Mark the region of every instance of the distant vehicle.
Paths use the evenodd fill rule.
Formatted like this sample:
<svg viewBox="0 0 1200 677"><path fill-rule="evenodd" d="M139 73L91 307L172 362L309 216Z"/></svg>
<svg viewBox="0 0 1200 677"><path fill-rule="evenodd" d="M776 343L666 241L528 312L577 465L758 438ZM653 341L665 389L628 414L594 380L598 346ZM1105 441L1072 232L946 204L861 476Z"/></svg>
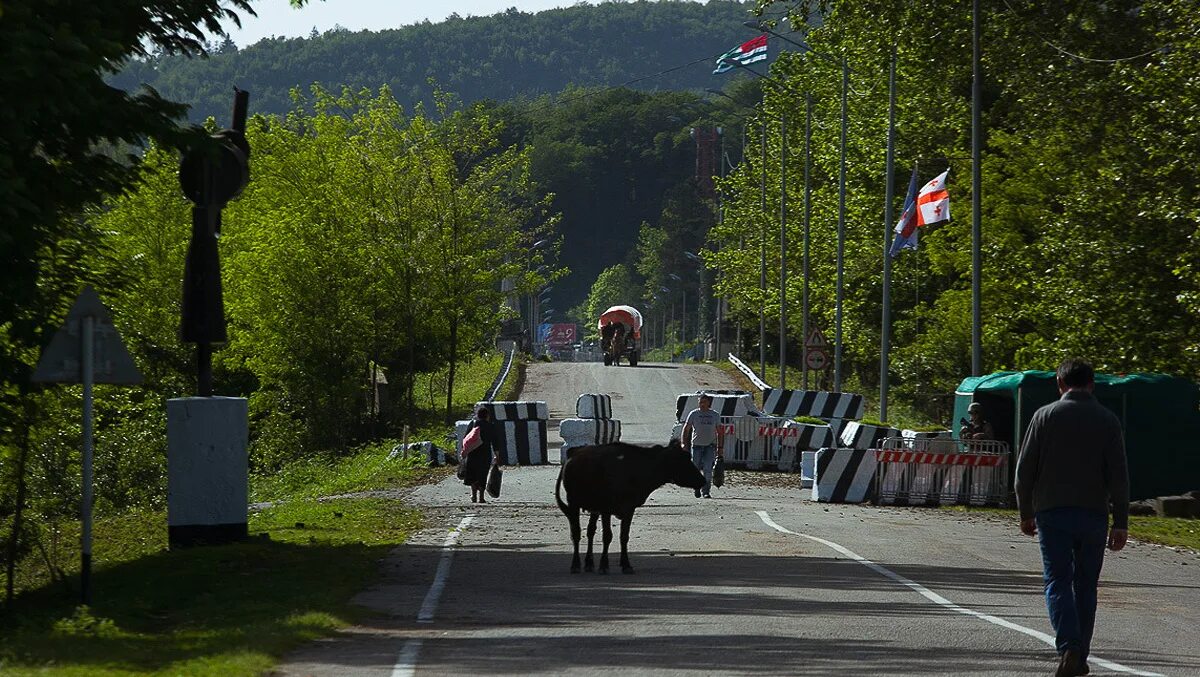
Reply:
<svg viewBox="0 0 1200 677"><path fill-rule="evenodd" d="M604 365L609 366L618 366L622 357L626 358L630 366L636 367L640 359L640 334L643 320L639 311L628 305L618 305L610 308L601 314L598 324L601 336L601 345L604 355Z"/></svg>

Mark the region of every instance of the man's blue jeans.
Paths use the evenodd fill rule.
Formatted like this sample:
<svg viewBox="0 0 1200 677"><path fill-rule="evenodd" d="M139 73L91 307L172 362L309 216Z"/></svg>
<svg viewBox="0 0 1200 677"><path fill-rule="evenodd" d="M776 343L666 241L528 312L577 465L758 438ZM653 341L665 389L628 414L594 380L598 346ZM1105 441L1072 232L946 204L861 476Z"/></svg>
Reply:
<svg viewBox="0 0 1200 677"><path fill-rule="evenodd" d="M701 495L709 495L712 481L713 470L715 461L716 444L703 446L697 445L692 445L692 458L694 465L704 474L705 482Z"/></svg>
<svg viewBox="0 0 1200 677"><path fill-rule="evenodd" d="M1108 518L1106 513L1086 508L1062 507L1038 512L1035 516L1043 560L1045 597L1050 620L1056 632L1056 646L1060 655L1068 649L1077 650L1085 660L1089 653L1097 606L1097 589L1107 540Z"/></svg>

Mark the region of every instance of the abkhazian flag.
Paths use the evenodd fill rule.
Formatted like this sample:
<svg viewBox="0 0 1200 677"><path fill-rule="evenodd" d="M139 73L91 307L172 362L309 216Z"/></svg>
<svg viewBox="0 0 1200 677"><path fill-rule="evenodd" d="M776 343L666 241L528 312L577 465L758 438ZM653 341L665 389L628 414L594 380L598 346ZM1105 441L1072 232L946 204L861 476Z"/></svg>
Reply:
<svg viewBox="0 0 1200 677"><path fill-rule="evenodd" d="M914 167L902 213L897 221L894 230L895 234L889 254L893 259L904 249L916 250L918 246L918 234L915 217L918 179L917 168Z"/></svg>
<svg viewBox="0 0 1200 677"><path fill-rule="evenodd" d="M724 54L717 59L717 65L712 74L720 74L732 70L740 65L744 66L767 59L767 33L759 36L748 41Z"/></svg>
<svg viewBox="0 0 1200 677"><path fill-rule="evenodd" d="M917 206L916 223L918 227L950 220L950 199L945 184L949 169L925 185L921 190L917 199Z"/></svg>

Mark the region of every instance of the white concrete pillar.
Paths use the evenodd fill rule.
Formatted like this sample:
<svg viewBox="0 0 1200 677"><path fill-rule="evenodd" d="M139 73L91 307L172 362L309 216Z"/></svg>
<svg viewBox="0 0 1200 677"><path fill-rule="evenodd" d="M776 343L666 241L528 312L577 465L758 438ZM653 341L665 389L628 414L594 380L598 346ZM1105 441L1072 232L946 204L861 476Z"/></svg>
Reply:
<svg viewBox="0 0 1200 677"><path fill-rule="evenodd" d="M248 401L244 398L218 397L190 397L169 400L167 405L168 423L168 535L171 548L226 543L246 538L247 534L248 508Z"/></svg>

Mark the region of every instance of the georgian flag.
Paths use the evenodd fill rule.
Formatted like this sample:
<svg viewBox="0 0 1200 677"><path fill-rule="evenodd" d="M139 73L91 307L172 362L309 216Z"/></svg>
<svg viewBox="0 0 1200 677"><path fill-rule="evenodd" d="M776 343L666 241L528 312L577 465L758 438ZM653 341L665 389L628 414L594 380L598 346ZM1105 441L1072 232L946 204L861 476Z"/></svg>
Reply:
<svg viewBox="0 0 1200 677"><path fill-rule="evenodd" d="M916 226L923 226L950 220L950 199L945 184L949 169L947 170L924 186L918 196L917 201Z"/></svg>
<svg viewBox="0 0 1200 677"><path fill-rule="evenodd" d="M712 74L721 74L732 70L740 65L744 66L767 59L767 41L768 37L765 33L748 41L724 54L717 59L717 66Z"/></svg>

